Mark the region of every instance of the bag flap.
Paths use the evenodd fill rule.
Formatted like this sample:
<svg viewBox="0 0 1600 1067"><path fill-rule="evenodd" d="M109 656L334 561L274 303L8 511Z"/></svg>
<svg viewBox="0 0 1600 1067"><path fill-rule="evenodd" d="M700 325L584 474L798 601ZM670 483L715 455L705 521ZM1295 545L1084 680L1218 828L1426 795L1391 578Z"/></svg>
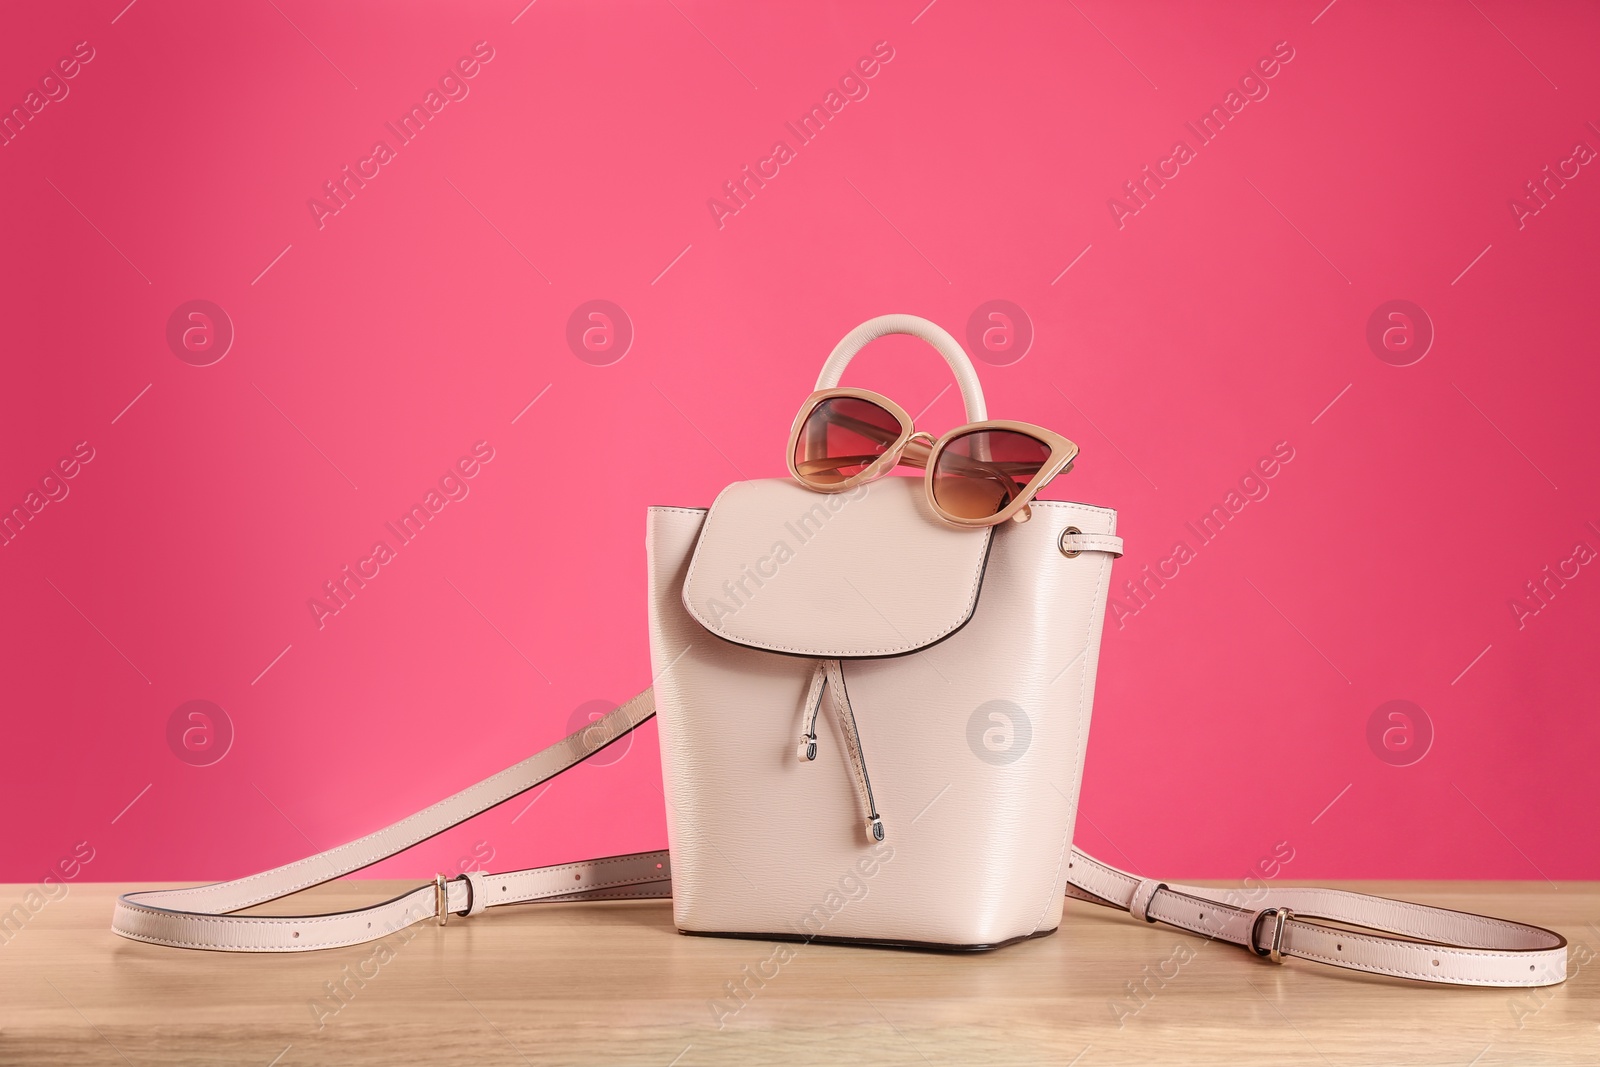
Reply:
<svg viewBox="0 0 1600 1067"><path fill-rule="evenodd" d="M889 476L841 494L818 494L787 478L735 482L720 494L706 516L684 586L683 601L688 613L713 634L739 644L768 651L823 658L889 657L921 649L960 629L975 611L993 528L959 529L939 521L928 505L922 478Z"/></svg>

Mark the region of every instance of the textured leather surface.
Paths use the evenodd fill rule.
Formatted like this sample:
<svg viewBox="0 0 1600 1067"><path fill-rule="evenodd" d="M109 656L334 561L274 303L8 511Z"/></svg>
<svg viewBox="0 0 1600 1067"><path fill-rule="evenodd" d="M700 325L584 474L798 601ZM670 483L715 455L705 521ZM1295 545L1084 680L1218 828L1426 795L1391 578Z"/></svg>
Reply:
<svg viewBox="0 0 1600 1067"><path fill-rule="evenodd" d="M1059 918L1112 557L1102 550L1066 558L1057 542L1070 525L1093 537L1115 535L1115 513L1081 504L1039 502L1030 521L994 529L981 594L969 621L947 638L906 656L845 661L842 669L887 837L880 845L868 840L842 732L827 716L818 722L818 758L808 763L793 758L815 663L735 644L712 636L685 608L683 590L707 513L692 509L652 508L649 521L650 621L678 926L688 931L863 938L951 945L990 945L1054 928ZM871 582L861 561L835 563L857 584ZM900 611L886 600L851 616ZM891 541L909 532L880 525L876 535ZM884 599L904 591L884 585Z"/></svg>
<svg viewBox="0 0 1600 1067"><path fill-rule="evenodd" d="M418 922L437 921L435 885L429 884L387 901L354 911L313 915L257 916L216 913L182 895L190 890L159 890L125 895L119 900L113 920L112 931L129 939L173 947L240 952L302 952L372 942ZM523 903L670 897L671 891L669 853L658 851L506 873L469 875L447 882L447 915L478 914L491 907ZM252 877L256 885L278 885L281 869ZM239 885L236 881L203 888L212 890ZM289 895L299 890L285 889L270 899ZM312 858L329 862L329 853Z"/></svg>
<svg viewBox="0 0 1600 1067"><path fill-rule="evenodd" d="M1281 954L1355 970L1416 980L1460 985L1537 987L1559 983L1566 978L1566 940L1550 930L1491 917L1339 890L1273 886L1255 906L1243 907L1236 891L1152 882L1114 868L1074 849L1068 874L1068 896L1128 910L1139 917L1174 925L1205 937L1243 945L1265 956L1274 926L1268 909L1289 909L1295 915L1284 924Z"/></svg>
<svg viewBox="0 0 1600 1067"><path fill-rule="evenodd" d="M788 478L735 482L720 493L703 525L682 588L682 601L689 614L716 636L758 649L821 658L850 658L898 655L943 639L966 622L975 608L992 537L991 529L958 529L942 522L932 513L921 478L887 477L842 494L816 494Z"/></svg>
<svg viewBox="0 0 1600 1067"><path fill-rule="evenodd" d="M1121 537L1080 533L1075 534L1069 532L1063 534L1060 540L1060 546L1064 552L1075 552L1092 551L1105 552L1118 559L1123 553L1123 543Z"/></svg>

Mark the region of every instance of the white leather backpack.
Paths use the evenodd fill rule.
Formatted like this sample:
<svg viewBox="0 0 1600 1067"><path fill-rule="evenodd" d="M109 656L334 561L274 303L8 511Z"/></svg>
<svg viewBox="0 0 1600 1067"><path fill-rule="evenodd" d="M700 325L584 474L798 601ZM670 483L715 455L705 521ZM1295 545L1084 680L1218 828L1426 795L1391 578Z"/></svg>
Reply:
<svg viewBox="0 0 1600 1067"><path fill-rule="evenodd" d="M112 927L121 936L157 944L229 951L306 951L374 941L406 926L518 903L672 897L676 925L683 933L960 950L988 949L1055 931L1067 896L1240 945L1275 962L1290 956L1380 974L1463 985L1540 986L1565 979L1565 939L1543 928L1376 897L1312 888L1218 890L1152 881L1109 867L1071 846L1112 560L1122 552L1114 510L1032 498L999 501L1017 521L963 525L958 505L940 503L933 469L1007 470L998 446L958 430L937 442L905 425L897 444L927 461L927 480L888 476L868 455L851 479L792 444L791 478L735 482L707 508L651 507L647 523L653 688L553 746L392 826L316 856L247 878L196 888L129 893L118 901ZM254 916L236 912L367 867L541 784L657 716L671 849L498 874L471 871L359 911L309 916ZM836 388L846 364L870 339L905 332L929 342L954 370L971 424L987 422L979 381L961 345L934 323L894 314L863 323L827 359L809 410L835 397L877 396ZM820 470L835 483L818 491L799 477ZM1064 470L1072 455L1052 445L1051 462ZM809 433L803 409L795 441Z"/></svg>

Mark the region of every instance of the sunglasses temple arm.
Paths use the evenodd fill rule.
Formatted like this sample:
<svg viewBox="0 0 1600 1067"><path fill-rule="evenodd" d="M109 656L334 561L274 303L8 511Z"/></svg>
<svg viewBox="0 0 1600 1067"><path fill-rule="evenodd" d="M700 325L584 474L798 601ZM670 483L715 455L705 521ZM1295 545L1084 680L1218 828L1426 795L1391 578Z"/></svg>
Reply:
<svg viewBox="0 0 1600 1067"><path fill-rule="evenodd" d="M919 437L914 437L908 440L902 451L900 462L907 465L919 468L926 469L932 454L932 446Z"/></svg>
<svg viewBox="0 0 1600 1067"><path fill-rule="evenodd" d="M875 440L891 446L901 435L897 432L890 432L879 426L844 414L833 414L832 419L834 424L852 431L870 440ZM920 468L925 468L931 451L930 447L918 438L912 437L907 441L896 460L897 465L901 463ZM837 457L821 457L808 463L806 473L813 473L858 463L868 463L883 457L875 455L871 456Z"/></svg>
<svg viewBox="0 0 1600 1067"><path fill-rule="evenodd" d="M875 455L841 456L829 456L806 460L796 465L803 476L837 470L846 466L857 465L866 466L882 457Z"/></svg>
<svg viewBox="0 0 1600 1067"><path fill-rule="evenodd" d="M1017 485L1009 468L1023 467L1027 464L1007 464L1003 462L988 462L971 457L959 456L960 462L1001 483L1009 499L1015 499L1022 494L1024 486ZM932 456L932 446L918 436L913 436L904 445L896 463L925 470ZM836 423L862 435L889 444L897 438L898 434L892 435L879 426L845 415L834 415ZM862 456L858 457L830 457L813 461L808 466L808 474L868 461L878 457Z"/></svg>
<svg viewBox="0 0 1600 1067"><path fill-rule="evenodd" d="M984 476L1007 485L1016 486L1016 492L1020 494L1021 486L1017 486L1012 474L1024 472L1031 465L1023 463L987 462L957 453L952 453L947 450L941 458L956 468L951 472L967 476ZM925 466L930 449L923 449L922 462L913 465ZM1031 480L1031 475L1023 484Z"/></svg>
<svg viewBox="0 0 1600 1067"><path fill-rule="evenodd" d="M846 415L836 413L831 416L832 421L837 425L850 429L863 436L889 445L899 438L900 432L889 432L878 426Z"/></svg>

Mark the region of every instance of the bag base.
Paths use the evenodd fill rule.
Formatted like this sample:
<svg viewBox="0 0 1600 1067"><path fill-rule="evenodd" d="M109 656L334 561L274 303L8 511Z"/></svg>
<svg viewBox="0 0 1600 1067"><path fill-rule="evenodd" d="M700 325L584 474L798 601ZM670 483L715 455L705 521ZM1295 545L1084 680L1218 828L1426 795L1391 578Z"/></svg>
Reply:
<svg viewBox="0 0 1600 1067"><path fill-rule="evenodd" d="M865 947L872 947L949 954L959 954L988 952L1026 941L1049 936L1057 932L1058 926L987 944L951 944L934 942L825 935L805 936L793 933L755 933L687 930L679 928L678 933L689 936L776 942L817 943Z"/></svg>

